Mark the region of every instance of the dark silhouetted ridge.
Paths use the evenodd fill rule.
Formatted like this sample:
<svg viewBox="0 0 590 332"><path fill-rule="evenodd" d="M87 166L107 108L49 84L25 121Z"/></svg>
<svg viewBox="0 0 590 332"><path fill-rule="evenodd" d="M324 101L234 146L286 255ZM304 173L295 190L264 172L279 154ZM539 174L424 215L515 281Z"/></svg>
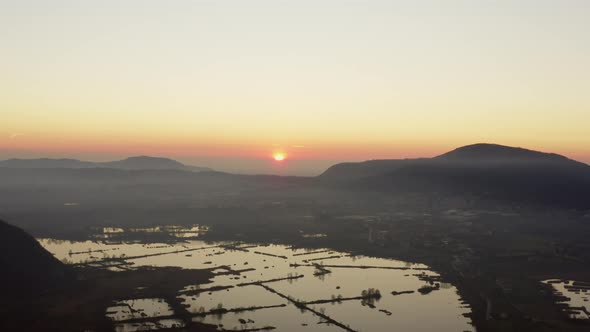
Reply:
<svg viewBox="0 0 590 332"><path fill-rule="evenodd" d="M329 168L318 177L320 181L332 183L346 182L360 179L371 176L383 175L410 164L419 162L421 159L407 159L403 160L371 160L357 163L351 162L345 163L341 163L334 165Z"/></svg>
<svg viewBox="0 0 590 332"><path fill-rule="evenodd" d="M49 158L27 159L11 159L0 161L0 167L7 168L37 169L48 168L66 168L71 169L94 168L108 168L128 170L178 170L198 172L213 171L212 169L204 167L193 166L184 164L172 159L159 157L141 156L136 156L121 160L106 162L94 162L82 161L74 159L53 159Z"/></svg>
<svg viewBox="0 0 590 332"><path fill-rule="evenodd" d="M578 163L563 156L552 153L547 153L516 147L512 147L494 144L479 143L458 148L439 156L433 159L450 161L483 162L550 162L554 163L565 162L573 162Z"/></svg>
<svg viewBox="0 0 590 332"><path fill-rule="evenodd" d="M166 158L143 156L136 156L134 157L130 157L123 160L101 163L105 167L111 168L126 169L183 169L185 165L175 160L170 159Z"/></svg>
<svg viewBox="0 0 590 332"><path fill-rule="evenodd" d="M1 296L28 296L62 284L73 279L73 271L55 258L47 251L31 236L21 229L0 220L0 265L1 269L0 278L0 289L3 295Z"/></svg>
<svg viewBox="0 0 590 332"><path fill-rule="evenodd" d="M369 161L358 163L344 163L333 166L316 179L321 183L351 190L403 193L447 194L476 196L519 203L527 203L568 208L590 209L590 166L567 158L561 155L493 144L475 144L456 149L437 157L428 159L390 160Z"/></svg>
<svg viewBox="0 0 590 332"><path fill-rule="evenodd" d="M95 163L82 161L74 159L61 159L41 158L36 159L11 159L0 161L0 167L15 168L92 168L97 167Z"/></svg>

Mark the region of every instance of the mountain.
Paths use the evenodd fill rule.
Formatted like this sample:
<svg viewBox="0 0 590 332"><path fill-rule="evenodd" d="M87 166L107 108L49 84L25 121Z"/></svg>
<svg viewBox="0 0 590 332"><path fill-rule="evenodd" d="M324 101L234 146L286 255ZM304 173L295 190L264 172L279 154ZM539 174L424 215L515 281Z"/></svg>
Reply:
<svg viewBox="0 0 590 332"><path fill-rule="evenodd" d="M590 208L590 166L555 154L493 144L475 144L459 148L434 158L426 159L392 160L369 161L360 163L351 163L335 165L318 177L318 182L331 186L337 186L351 190L399 193L431 193L463 195L472 195L515 202L521 202L561 207L586 209Z"/></svg>
<svg viewBox="0 0 590 332"><path fill-rule="evenodd" d="M130 170L180 170L197 172L212 171L210 168L185 165L173 159L144 156L128 157L122 160L106 162L90 162L73 159L52 159L48 158L32 159L11 159L0 161L0 167L9 168L25 168L29 169L34 168L69 168L73 169L90 168L108 168Z"/></svg>
<svg viewBox="0 0 590 332"><path fill-rule="evenodd" d="M99 163L99 166L109 168L135 170L159 169L178 170L183 170L186 166L179 162L171 159L165 158L154 157L144 156L138 156L134 157L130 157L123 160Z"/></svg>
<svg viewBox="0 0 590 332"><path fill-rule="evenodd" d="M434 159L455 162L462 162L475 163L479 162L492 163L528 163L559 164L572 166L576 164L579 166L588 165L572 160L560 155L552 153L547 153L516 147L512 147L494 144L479 143L458 148L434 158Z"/></svg>
<svg viewBox="0 0 590 332"><path fill-rule="evenodd" d="M38 159L11 159L0 161L0 167L13 168L92 168L97 167L95 163L82 161L74 159L60 159L40 158Z"/></svg>
<svg viewBox="0 0 590 332"><path fill-rule="evenodd" d="M74 278L73 271L55 258L47 251L31 236L21 229L0 220L0 266L2 266L2 273L0 273L0 290L4 296L27 296L61 284Z"/></svg>
<svg viewBox="0 0 590 332"><path fill-rule="evenodd" d="M398 160L372 160L360 162L352 162L340 163L332 166L318 177L319 180L324 183L338 184L350 182L373 176L384 175L405 166L422 163L426 159L402 159Z"/></svg>

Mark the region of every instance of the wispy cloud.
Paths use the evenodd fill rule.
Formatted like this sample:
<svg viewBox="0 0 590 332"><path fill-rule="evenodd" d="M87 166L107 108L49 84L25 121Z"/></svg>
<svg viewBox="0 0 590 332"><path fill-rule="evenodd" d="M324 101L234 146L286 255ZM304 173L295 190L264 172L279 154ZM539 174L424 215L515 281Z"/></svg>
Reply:
<svg viewBox="0 0 590 332"><path fill-rule="evenodd" d="M12 140L20 136L24 136L24 134L20 133L13 133L9 135L9 138Z"/></svg>
<svg viewBox="0 0 590 332"><path fill-rule="evenodd" d="M303 145L293 145L290 147L295 148L305 148L305 146Z"/></svg>

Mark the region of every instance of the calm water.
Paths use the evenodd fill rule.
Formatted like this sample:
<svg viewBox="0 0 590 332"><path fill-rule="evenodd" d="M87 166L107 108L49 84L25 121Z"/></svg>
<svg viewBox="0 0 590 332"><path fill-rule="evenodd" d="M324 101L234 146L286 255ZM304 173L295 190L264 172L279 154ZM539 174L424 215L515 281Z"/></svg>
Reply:
<svg viewBox="0 0 590 332"><path fill-rule="evenodd" d="M125 268L144 266L175 266L189 269L214 268L217 274L209 284L191 285L179 290L177 296L194 316L194 321L217 325L220 330L237 330L275 327L277 331L344 331L341 327L329 324L311 311L297 308L293 303L261 286L239 284L304 275L300 278L263 283L275 291L300 302L310 302L338 297L347 298L360 296L362 291L371 288L378 289L383 296L371 306L360 300L347 300L336 303L308 304L309 308L324 314L356 331L474 331L469 319L462 315L471 311L462 302L454 286L442 283L438 289L427 295L422 295L416 290L428 283L423 276L438 276L426 266L395 260L351 255L326 249L295 249L282 245L257 245L239 244L240 250L230 250L228 242L207 243L196 240L175 244L112 243L92 241L71 242L40 239L40 243L59 259L70 263L93 262L98 267L104 258L121 257L129 264ZM117 331L153 330L184 324L178 320L164 319L155 323L125 323L130 319L145 317L169 317L174 315L168 304L158 299L144 299L134 300L122 299L105 310L106 314L117 323ZM271 307L234 313L197 315L217 308L234 309L247 307ZM204 289L216 286L234 286L228 289L195 293L195 289ZM414 291L410 294L392 295L392 291ZM245 270L237 274L220 274L228 271L227 267L234 271ZM312 264L323 265L324 274L314 275L321 271ZM113 271L120 268L105 266ZM136 256L155 255L147 257Z"/></svg>
<svg viewBox="0 0 590 332"><path fill-rule="evenodd" d="M568 305L571 318L580 319L590 319L590 316L586 313L590 311L590 283L584 282L579 282L568 280L547 280L543 282L552 286L557 295L561 295L568 298L570 300L562 302ZM581 308L585 308L585 310L580 310Z"/></svg>
<svg viewBox="0 0 590 332"><path fill-rule="evenodd" d="M106 316L116 322L122 322L128 320L136 319L155 318L173 315L174 313L168 303L161 299L138 299L119 301L112 306L106 309ZM115 323L115 332L128 332L154 330L175 327L184 327L184 322L177 319L160 319L153 322Z"/></svg>

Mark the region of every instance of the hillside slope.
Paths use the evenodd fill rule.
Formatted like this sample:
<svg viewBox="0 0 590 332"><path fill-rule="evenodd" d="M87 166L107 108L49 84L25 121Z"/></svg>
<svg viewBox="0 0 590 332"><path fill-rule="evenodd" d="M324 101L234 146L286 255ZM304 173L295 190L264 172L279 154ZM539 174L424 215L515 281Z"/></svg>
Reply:
<svg viewBox="0 0 590 332"><path fill-rule="evenodd" d="M9 159L0 161L0 167L7 168L37 169L52 168L66 168L71 169L94 168L108 168L128 170L177 170L199 172L212 171L211 168L186 165L175 160L167 158L144 156L136 156L120 160L105 162L91 162L74 159L53 159L49 158L27 159Z"/></svg>
<svg viewBox="0 0 590 332"><path fill-rule="evenodd" d="M428 159L373 161L361 163L335 165L319 177L318 181L326 185L334 185L351 190L389 192L394 193L429 193L470 195L503 200L572 208L590 209L590 166L559 155L493 144L475 144L456 149L437 157Z"/></svg>
<svg viewBox="0 0 590 332"><path fill-rule="evenodd" d="M73 271L55 258L47 251L31 236L21 229L0 220L0 265L2 269L0 273L0 292L6 297L16 296L25 297L61 284L73 278Z"/></svg>

